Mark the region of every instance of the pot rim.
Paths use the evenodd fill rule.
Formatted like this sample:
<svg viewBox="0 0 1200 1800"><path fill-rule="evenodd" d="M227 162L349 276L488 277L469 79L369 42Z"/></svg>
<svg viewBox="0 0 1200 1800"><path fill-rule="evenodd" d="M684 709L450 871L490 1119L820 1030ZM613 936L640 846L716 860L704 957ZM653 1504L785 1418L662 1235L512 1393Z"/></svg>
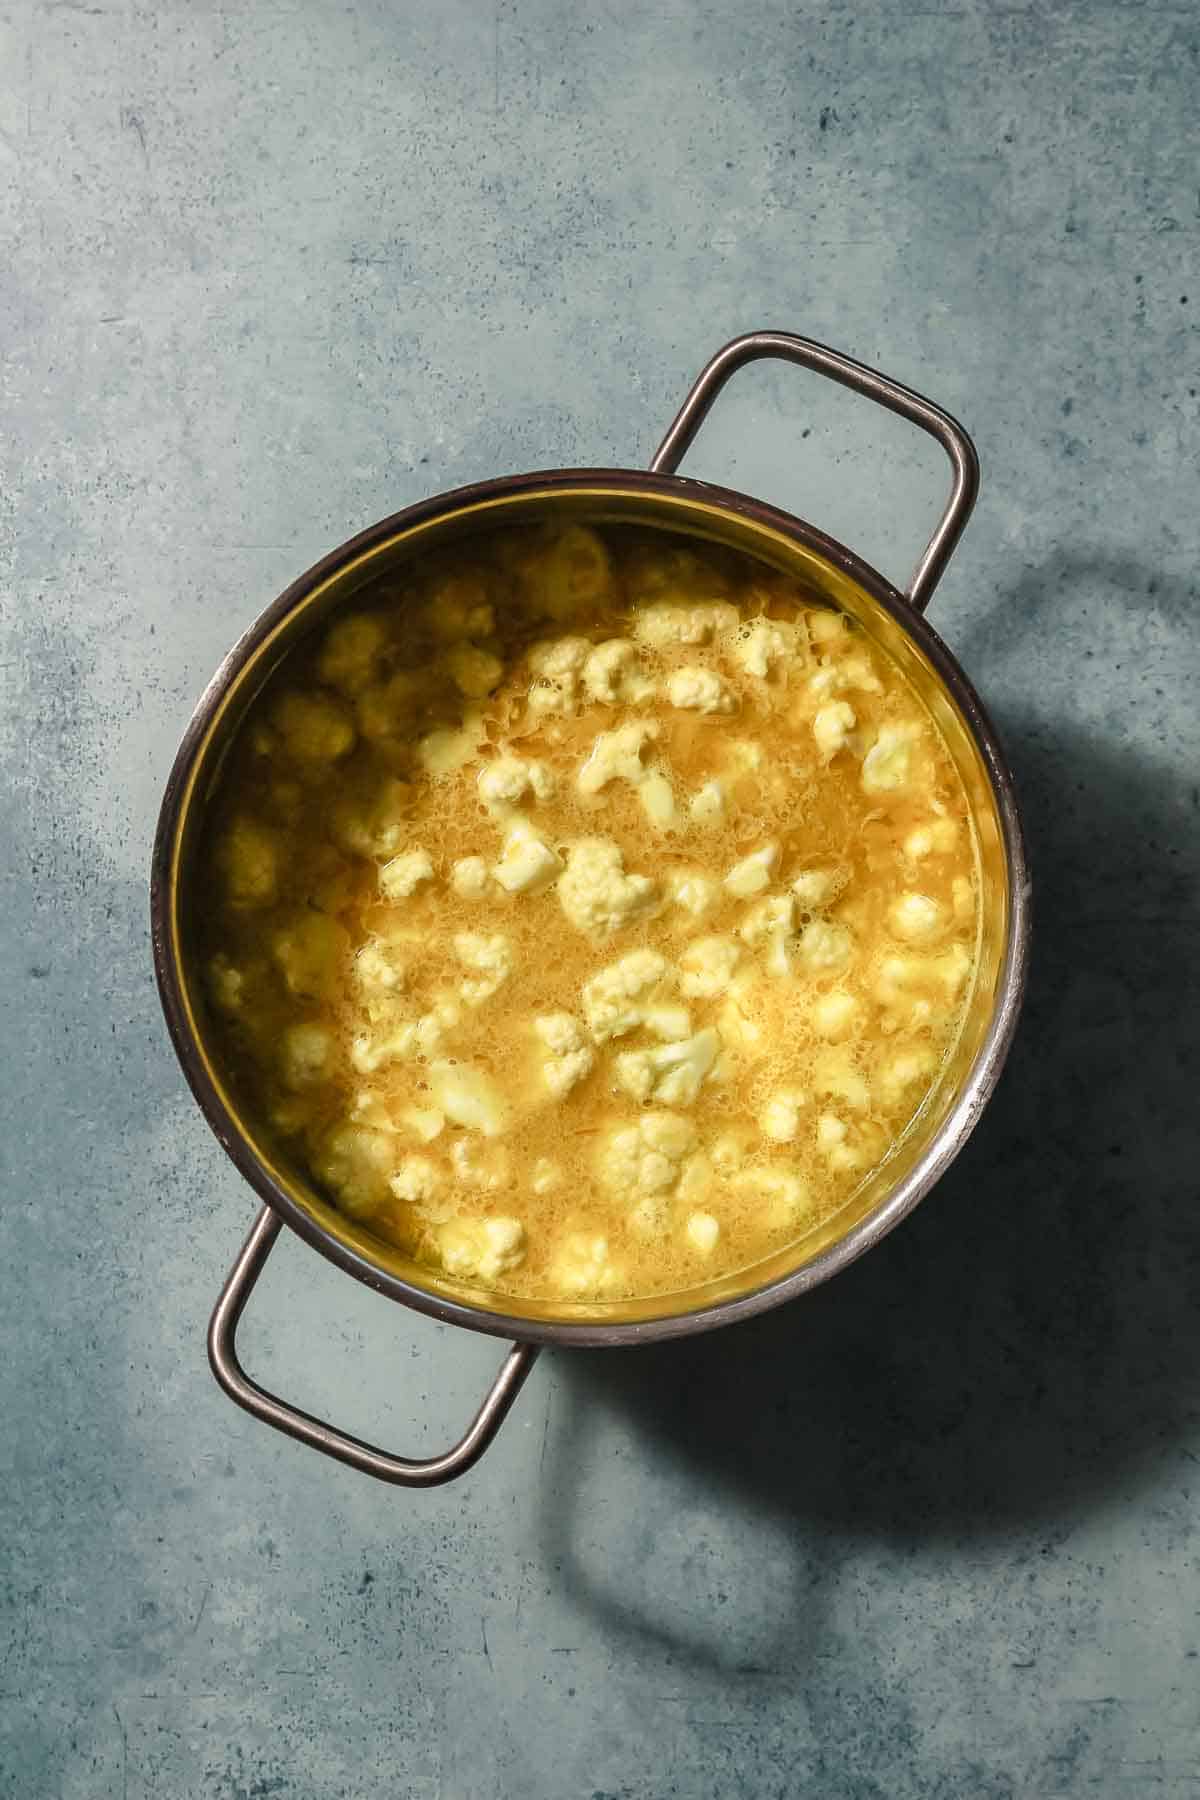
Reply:
<svg viewBox="0 0 1200 1800"><path fill-rule="evenodd" d="M373 524L322 557L270 603L225 656L200 696L181 740L163 795L152 853L150 901L153 954L158 989L173 1047L194 1097L222 1147L254 1191L307 1243L363 1284L441 1322L525 1343L583 1347L620 1347L687 1336L735 1323L795 1299L838 1273L879 1242L913 1210L963 1148L999 1079L1019 1016L1028 970L1031 886L1014 780L994 726L976 690L942 639L893 584L850 549L798 516L730 488L634 468L538 470L469 484L423 499ZM171 870L183 799L210 724L231 684L254 651L313 590L358 557L406 530L481 504L546 491L556 494L599 487L624 496L693 500L767 528L822 556L870 594L919 645L956 704L981 758L997 808L1008 873L1008 920L992 1018L980 1048L947 1116L921 1157L872 1212L802 1267L746 1292L692 1310L609 1324L600 1319L532 1319L481 1308L428 1289L382 1268L328 1232L275 1180L234 1120L206 1070L183 997L178 949L172 927Z"/></svg>

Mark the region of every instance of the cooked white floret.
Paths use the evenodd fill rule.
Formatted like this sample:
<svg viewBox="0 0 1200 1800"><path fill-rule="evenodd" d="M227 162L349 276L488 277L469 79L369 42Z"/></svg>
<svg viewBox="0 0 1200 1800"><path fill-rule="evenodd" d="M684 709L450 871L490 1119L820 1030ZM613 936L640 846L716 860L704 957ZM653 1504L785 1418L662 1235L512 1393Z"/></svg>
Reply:
<svg viewBox="0 0 1200 1800"><path fill-rule="evenodd" d="M392 857L410 834L409 816L412 810L414 796L411 784L395 778L387 778L364 800L357 796L351 796L335 804L332 821L333 835L340 847L352 855L372 859Z"/></svg>
<svg viewBox="0 0 1200 1800"><path fill-rule="evenodd" d="M814 1059L812 1074L813 1087L818 1094L842 1100L853 1112L869 1111L871 1097L868 1081L856 1064L851 1050L846 1047L824 1051Z"/></svg>
<svg viewBox="0 0 1200 1800"><path fill-rule="evenodd" d="M472 855L457 860L452 866L450 878L452 888L459 897L466 899L477 899L483 897L487 889L488 872L486 862L482 856Z"/></svg>
<svg viewBox="0 0 1200 1800"><path fill-rule="evenodd" d="M931 942L943 933L946 923L944 911L933 898L918 892L906 892L898 897L888 909L888 924L893 935L907 942Z"/></svg>
<svg viewBox="0 0 1200 1800"><path fill-rule="evenodd" d="M442 662L452 681L462 694L469 698L479 699L490 695L499 684L504 674L503 664L497 656L473 644L463 642L454 645L443 654Z"/></svg>
<svg viewBox="0 0 1200 1800"><path fill-rule="evenodd" d="M536 1159L531 1171L530 1185L533 1192L539 1196L553 1191L561 1184L563 1177L562 1167L551 1159L544 1157Z"/></svg>
<svg viewBox="0 0 1200 1800"><path fill-rule="evenodd" d="M814 609L805 614L805 620L812 643L827 644L837 642L846 636L848 628L845 616L830 609Z"/></svg>
<svg viewBox="0 0 1200 1800"><path fill-rule="evenodd" d="M441 1135L445 1127L445 1116L439 1109L411 1105L403 1109L400 1116L402 1123L406 1126L423 1142L431 1142Z"/></svg>
<svg viewBox="0 0 1200 1800"><path fill-rule="evenodd" d="M926 1045L915 1045L890 1056L875 1075L874 1088L883 1104L889 1106L897 1104L912 1087L925 1083L936 1070L938 1059L932 1048Z"/></svg>
<svg viewBox="0 0 1200 1800"><path fill-rule="evenodd" d="M429 1068L430 1087L435 1103L451 1122L490 1138L498 1136L507 1128L511 1109L492 1078L482 1071L464 1063L436 1060Z"/></svg>
<svg viewBox="0 0 1200 1800"><path fill-rule="evenodd" d="M692 1248L704 1255L709 1255L716 1247L720 1234L719 1221L711 1214L697 1211L690 1215L685 1228L688 1241Z"/></svg>
<svg viewBox="0 0 1200 1800"><path fill-rule="evenodd" d="M319 1179L335 1193L344 1211L353 1217L367 1216L388 1200L388 1181L395 1165L395 1152L392 1138L386 1133L364 1125L347 1123L333 1129L321 1143L313 1163Z"/></svg>
<svg viewBox="0 0 1200 1800"><path fill-rule="evenodd" d="M675 1042L690 1036L692 1028L691 1016L687 1008L680 1004L655 1002L644 1009L641 1027L662 1041Z"/></svg>
<svg viewBox="0 0 1200 1800"><path fill-rule="evenodd" d="M921 726L914 722L904 722L897 724L884 724L880 728L875 741L863 760L860 785L868 794L894 792L904 788L912 776L912 749L921 732Z"/></svg>
<svg viewBox="0 0 1200 1800"><path fill-rule="evenodd" d="M314 1022L304 1022L289 1026L284 1033L281 1063L284 1084L295 1091L321 1083L328 1078L333 1069L334 1045L330 1033L322 1026Z"/></svg>
<svg viewBox="0 0 1200 1800"><path fill-rule="evenodd" d="M774 870L779 860L779 845L772 841L739 861L725 876L723 885L728 892L740 898L748 898L760 892L769 885Z"/></svg>
<svg viewBox="0 0 1200 1800"><path fill-rule="evenodd" d="M535 893L543 891L557 879L564 867L562 860L525 821L517 821L507 830L501 856L491 871L495 879L509 893Z"/></svg>
<svg viewBox="0 0 1200 1800"><path fill-rule="evenodd" d="M837 1041L846 1037L857 1023L861 1010L860 1004L853 994L841 989L834 989L817 997L812 1008L812 1022L818 1033L828 1040Z"/></svg>
<svg viewBox="0 0 1200 1800"><path fill-rule="evenodd" d="M795 627L789 623L759 618L735 640L732 654L746 673L760 679L767 679L775 663L792 657L795 652Z"/></svg>
<svg viewBox="0 0 1200 1800"><path fill-rule="evenodd" d="M351 964L351 980L362 996L371 1017L375 1017L380 1008L392 1002L405 985L408 960L408 949L403 939L384 938L368 940L356 953Z"/></svg>
<svg viewBox="0 0 1200 1800"><path fill-rule="evenodd" d="M326 915L311 911L299 916L275 935L272 944L273 957L291 994L304 999L322 999L332 996L349 961L350 941L348 933L337 923Z"/></svg>
<svg viewBox="0 0 1200 1800"><path fill-rule="evenodd" d="M555 1099L562 1099L594 1068L595 1052L585 1041L581 1026L572 1015L564 1011L537 1017L534 1021L534 1031L550 1054L542 1062L542 1075L546 1086Z"/></svg>
<svg viewBox="0 0 1200 1800"><path fill-rule="evenodd" d="M433 779L440 779L456 772L474 759L485 738L482 712L475 708L468 708L464 712L461 728L439 728L421 738L417 745L418 756L426 773Z"/></svg>
<svg viewBox="0 0 1200 1800"><path fill-rule="evenodd" d="M459 991L464 1002L470 1007L478 1007L493 996L510 976L513 966L512 944L505 936L498 934L487 936L472 932L458 932L454 938L455 956L471 974L471 978L461 983Z"/></svg>
<svg viewBox="0 0 1200 1800"><path fill-rule="evenodd" d="M502 1145L494 1143L481 1144L475 1138L458 1138L451 1144L450 1157L457 1182L489 1192L497 1192L511 1183L511 1160L507 1149Z"/></svg>
<svg viewBox="0 0 1200 1800"><path fill-rule="evenodd" d="M632 952L600 971L584 984L581 997L585 1019L595 1041L600 1044L635 1029L642 1023L650 997L668 973L668 965L661 955L647 948Z"/></svg>
<svg viewBox="0 0 1200 1800"><path fill-rule="evenodd" d="M811 1208L811 1194L804 1180L791 1169L768 1166L754 1166L735 1172L730 1179L735 1192L751 1195L758 1201L763 1224L773 1227L792 1224Z"/></svg>
<svg viewBox="0 0 1200 1800"><path fill-rule="evenodd" d="M800 1090L783 1090L773 1096L765 1105L760 1115L759 1122L762 1133L775 1142L788 1143L794 1141L799 1132L802 1115L808 1103L808 1097Z"/></svg>
<svg viewBox="0 0 1200 1800"><path fill-rule="evenodd" d="M856 1170L863 1165L864 1155L860 1148L850 1141L849 1128L843 1120L832 1114L824 1114L818 1117L816 1135L818 1148L833 1172L844 1172Z"/></svg>
<svg viewBox="0 0 1200 1800"><path fill-rule="evenodd" d="M693 941L682 954L680 961L680 989L687 996L711 998L725 991L741 958L740 947L727 937L708 936Z"/></svg>
<svg viewBox="0 0 1200 1800"><path fill-rule="evenodd" d="M675 1188L680 1178L684 1160L696 1147L698 1136L689 1121L669 1113L646 1113L636 1124L618 1129L600 1145L598 1172L603 1183L613 1194L631 1204L649 1195L664 1194Z"/></svg>
<svg viewBox="0 0 1200 1800"><path fill-rule="evenodd" d="M679 872L672 877L671 896L673 902L694 918L701 918L713 907L718 897L718 886L714 880L698 871Z"/></svg>
<svg viewBox="0 0 1200 1800"><path fill-rule="evenodd" d="M206 971L208 991L213 1004L218 1010L232 1017L240 1012L245 1005L247 994L247 971L233 963L222 951L212 957Z"/></svg>
<svg viewBox="0 0 1200 1800"><path fill-rule="evenodd" d="M456 1218L441 1226L438 1233L438 1247L443 1267L449 1275L463 1277L475 1276L486 1282L491 1282L523 1261L526 1251L526 1233L521 1221L510 1217L492 1217L481 1219Z"/></svg>
<svg viewBox="0 0 1200 1800"><path fill-rule="evenodd" d="M703 1082L712 1069L722 1046L718 1031L709 1027L682 1041L619 1053L615 1060L614 1069L617 1086L640 1102L654 1101L667 1106L685 1106L694 1104Z"/></svg>
<svg viewBox="0 0 1200 1800"><path fill-rule="evenodd" d="M718 779L711 779L702 785L692 797L689 803L689 814L693 823L701 827L717 826L725 819L726 803L724 788Z"/></svg>
<svg viewBox="0 0 1200 1800"><path fill-rule="evenodd" d="M625 873L623 854L616 844L605 838L578 840L568 848L566 871L559 879L556 892L563 912L577 930L607 936L617 929L652 912L659 902L659 886L651 877Z"/></svg>
<svg viewBox="0 0 1200 1800"><path fill-rule="evenodd" d="M355 727L348 712L338 701L325 695L290 692L281 696L271 711L271 722L287 754L298 762L313 764L336 761L352 750L356 737Z"/></svg>
<svg viewBox="0 0 1200 1800"><path fill-rule="evenodd" d="M813 719L812 730L823 761L828 762L848 744L857 721L853 708L846 701L834 701L819 708Z"/></svg>
<svg viewBox="0 0 1200 1800"><path fill-rule="evenodd" d="M567 1234L550 1266L547 1276L548 1285L561 1294L571 1296L596 1296L620 1285L622 1278L620 1268L611 1262L607 1238L603 1234L576 1233Z"/></svg>
<svg viewBox="0 0 1200 1800"><path fill-rule="evenodd" d="M423 689L420 677L410 670L398 670L387 678L362 689L356 697L355 712L359 730L370 743L385 744L407 736L420 709Z"/></svg>
<svg viewBox="0 0 1200 1800"><path fill-rule="evenodd" d="M397 1198L410 1204L417 1205L436 1199L442 1184L440 1171L433 1161L421 1155L409 1154L402 1158L389 1182L392 1194Z"/></svg>
<svg viewBox="0 0 1200 1800"><path fill-rule="evenodd" d="M815 973L831 973L848 965L852 955L853 941L848 927L833 921L815 918L806 925L799 936L798 950L801 961L807 969Z"/></svg>
<svg viewBox="0 0 1200 1800"><path fill-rule="evenodd" d="M278 892L279 846L275 833L251 819L243 818L234 820L221 844L218 856L225 879L226 891L231 906L239 910L265 907L273 904Z"/></svg>
<svg viewBox="0 0 1200 1800"><path fill-rule="evenodd" d="M791 957L795 920L795 901L791 895L770 895L761 899L748 909L738 929L738 935L745 943L756 946L765 944L767 948L767 969L774 976L787 976L791 969Z"/></svg>
<svg viewBox="0 0 1200 1800"><path fill-rule="evenodd" d="M567 637L534 645L529 654L530 668L535 678L529 692L529 706L536 713L573 713L576 709L581 673L592 648L590 641L582 637Z"/></svg>
<svg viewBox="0 0 1200 1800"><path fill-rule="evenodd" d="M529 796L544 802L553 796L555 783L552 775L542 762L527 760L512 754L503 754L485 765L477 778L477 787L481 799L492 813L501 818L506 817Z"/></svg>
<svg viewBox="0 0 1200 1800"><path fill-rule="evenodd" d="M379 891L386 900L395 901L408 898L424 883L433 879L434 871L432 859L426 850L417 847L394 857L382 866L379 872Z"/></svg>
<svg viewBox="0 0 1200 1800"><path fill-rule="evenodd" d="M883 687L866 656L855 656L836 661L826 658L807 684L809 693L820 700L847 692L878 693Z"/></svg>
<svg viewBox="0 0 1200 1800"><path fill-rule="evenodd" d="M593 702L611 704L619 703L636 704L649 700L655 694L655 683L643 673L637 645L627 639L613 639L600 644L590 651L582 669L583 687Z"/></svg>
<svg viewBox="0 0 1200 1800"><path fill-rule="evenodd" d="M436 585L424 613L425 621L434 635L447 642L468 638L488 637L495 628L494 608L487 600L486 584L481 576L470 574L444 576Z"/></svg>
<svg viewBox="0 0 1200 1800"><path fill-rule="evenodd" d="M660 601L639 607L635 613L632 634L637 640L652 648L661 649L677 645L695 646L710 643L715 635L737 623L737 609L725 602L706 602L690 604Z"/></svg>
<svg viewBox="0 0 1200 1800"><path fill-rule="evenodd" d="M949 817L936 817L927 823L917 827L906 837L903 848L906 855L916 860L932 854L947 854L953 851L957 845L959 830L957 822Z"/></svg>
<svg viewBox="0 0 1200 1800"><path fill-rule="evenodd" d="M585 796L596 795L613 780L624 780L635 786L639 785L651 771L643 759L647 745L658 737L658 725L649 721L633 721L609 731L598 734L588 757L580 769L577 778L578 790Z"/></svg>
<svg viewBox="0 0 1200 1800"><path fill-rule="evenodd" d="M792 881L791 890L800 906L807 910L816 910L828 904L845 886L845 873L829 868L805 870Z"/></svg>
<svg viewBox="0 0 1200 1800"><path fill-rule="evenodd" d="M336 622L329 630L317 662L317 672L321 679L352 699L375 680L379 661L387 641L386 628L380 619L371 615L352 615Z"/></svg>
<svg viewBox="0 0 1200 1800"><path fill-rule="evenodd" d="M717 673L699 666L686 666L673 671L667 682L667 698L672 707L683 710L694 710L706 714L734 712L737 703L736 697Z"/></svg>
<svg viewBox="0 0 1200 1800"><path fill-rule="evenodd" d="M669 830L677 821L677 812L672 784L667 776L661 772L650 772L636 785L639 801L651 824L658 830Z"/></svg>

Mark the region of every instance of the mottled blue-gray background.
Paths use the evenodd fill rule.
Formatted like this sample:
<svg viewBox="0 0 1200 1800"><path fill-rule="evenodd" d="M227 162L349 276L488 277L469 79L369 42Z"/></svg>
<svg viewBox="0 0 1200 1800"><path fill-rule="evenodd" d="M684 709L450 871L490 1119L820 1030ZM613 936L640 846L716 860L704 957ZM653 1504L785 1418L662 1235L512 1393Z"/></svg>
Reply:
<svg viewBox="0 0 1200 1800"><path fill-rule="evenodd" d="M18 1800L407 1800L659 1800L1191 1796L1200 1793L1198 1027L1198 46L1196 7L1079 0L922 5L510 0L0 1L0 511L3 859L0 1782ZM422 494L515 467L644 461L697 366L728 335L762 324L807 331L930 391L975 431L985 472L979 512L936 604L936 621L994 705L1018 766L1036 860L1040 934L1029 1006L1008 1076L970 1151L910 1224L848 1275L792 1310L692 1345L613 1357L544 1357L492 1454L458 1487L418 1496L378 1488L249 1422L220 1396L204 1367L203 1323L252 1204L183 1090L152 993L145 882L157 797L193 700L226 645L289 578L350 532ZM298 1400L403 1449L439 1448L470 1409L496 1353L367 1295L293 1240L274 1259L245 1330L247 1361ZM727 394L688 467L793 506L903 576L942 498L938 453L897 422L792 370L752 370Z"/></svg>

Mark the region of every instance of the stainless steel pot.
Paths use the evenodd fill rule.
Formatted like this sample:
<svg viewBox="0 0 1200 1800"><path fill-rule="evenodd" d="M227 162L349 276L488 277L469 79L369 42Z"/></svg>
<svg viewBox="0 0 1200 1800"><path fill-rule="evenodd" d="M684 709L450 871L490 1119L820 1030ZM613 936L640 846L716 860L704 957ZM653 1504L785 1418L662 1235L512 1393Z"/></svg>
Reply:
<svg viewBox="0 0 1200 1800"><path fill-rule="evenodd" d="M154 956L161 998L175 1048L197 1101L232 1160L265 1202L218 1299L207 1338L213 1372L232 1400L266 1423L360 1470L392 1483L428 1487L462 1474L482 1454L505 1418L542 1345L617 1347L716 1329L800 1296L859 1257L910 1212L963 1147L996 1083L1015 1028L1024 986L1029 939L1029 880L1012 777L990 721L968 678L922 615L971 512L979 469L971 439L948 414L903 386L826 347L794 335L761 331L731 341L704 367L646 472L630 470L551 471L497 479L432 498L385 519L331 553L283 592L225 658L196 706L167 783L154 847L151 898ZM211 1048L193 950L193 913L201 892L195 861L206 807L225 753L249 704L283 655L363 586L410 559L481 530L556 517L653 525L733 546L789 572L812 596L849 612L918 687L946 738L967 791L979 847L983 904L977 978L957 1048L915 1127L840 1213L800 1243L748 1269L681 1294L641 1301L527 1306L477 1292L409 1261L336 1210L244 1117ZM306 1414L262 1389L242 1370L234 1343L238 1321L284 1223L340 1267L380 1292L444 1321L514 1341L466 1435L445 1454L423 1461L390 1455ZM950 499L904 593L818 528L742 494L677 476L675 471L720 390L737 368L764 356L801 364L869 397L933 435L946 451L953 471Z"/></svg>

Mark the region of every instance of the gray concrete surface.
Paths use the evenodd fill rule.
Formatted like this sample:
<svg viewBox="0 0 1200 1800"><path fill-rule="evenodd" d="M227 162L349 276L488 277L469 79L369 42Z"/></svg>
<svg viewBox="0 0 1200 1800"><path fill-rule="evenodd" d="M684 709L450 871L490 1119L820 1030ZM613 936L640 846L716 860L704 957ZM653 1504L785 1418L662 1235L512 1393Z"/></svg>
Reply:
<svg viewBox="0 0 1200 1800"><path fill-rule="evenodd" d="M3 1090L0 1787L20 1799L660 1800L1189 1796L1200 1790L1197 1073L1197 389L1197 10L1185 4L770 5L363 0L253 5L0 0L0 559L3 575ZM192 702L222 651L271 596L329 545L410 499L500 469L644 460L695 368L724 337L758 324L805 330L928 390L974 429L985 469L981 507L935 612L1007 732L1029 810L1041 929L1029 1007L1010 1073L968 1155L902 1233L812 1301L732 1334L644 1355L544 1358L493 1454L457 1488L411 1497L370 1485L248 1422L218 1395L202 1359L203 1321L252 1205L183 1089L157 1012L147 939L146 868L158 793ZM440 1444L469 1408L495 1352L374 1300L293 1241L275 1260L246 1330L247 1359L297 1399L407 1449ZM942 469L902 426L791 371L749 373L705 433L689 467L791 505L902 575L941 496Z"/></svg>

